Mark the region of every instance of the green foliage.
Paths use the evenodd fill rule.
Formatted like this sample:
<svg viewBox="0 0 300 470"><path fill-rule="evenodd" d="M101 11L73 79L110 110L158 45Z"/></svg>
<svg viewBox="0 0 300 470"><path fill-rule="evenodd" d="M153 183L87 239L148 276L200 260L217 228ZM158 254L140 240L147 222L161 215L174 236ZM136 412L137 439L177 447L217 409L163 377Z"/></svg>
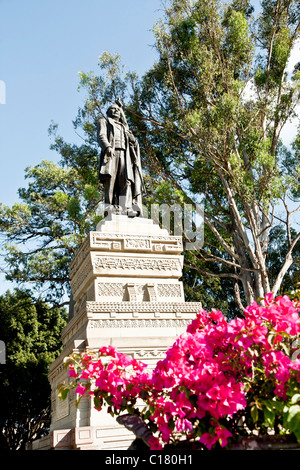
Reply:
<svg viewBox="0 0 300 470"><path fill-rule="evenodd" d="M173 187L181 187L191 202L202 195L205 205L207 224L211 231L206 232L205 245L198 259L198 268L212 276L217 273L237 279L240 292L246 295L249 302L270 291L274 281L277 290L276 275L269 279L266 266L268 256L275 261L275 254L268 242L268 230L277 223L272 214L279 201L290 202L286 198L298 192L298 144L296 139L291 151L284 148L280 139L280 131L289 118L294 116L295 105L299 100L297 67L290 77L285 71L292 48L299 37L299 10L296 1L262 1L262 11L254 17L254 10L249 1L233 1L223 6L219 1L172 1L165 13L165 17L155 29L156 45L160 59L144 76L139 87L135 87L134 113L143 117L143 132L148 129L147 144L151 144L152 154L159 159L161 166L160 176L168 180ZM216 262L212 271L208 263L204 269L201 259L211 257L211 246L218 247L219 252L214 254ZM288 225L285 240L289 249L299 235L290 232ZM285 259L281 265L275 263L272 268L277 274L283 269L283 278L286 273ZM233 261L238 268L228 270L227 261ZM177 148L181 139L181 152L170 152L170 148ZM233 259L228 246L233 247L237 256ZM223 268L220 273L218 261L223 258ZM161 125L162 132L156 133ZM260 275L254 274L258 268ZM254 250L250 246L253 240Z"/></svg>
<svg viewBox="0 0 300 470"><path fill-rule="evenodd" d="M66 323L66 313L64 309L52 308L41 300L34 300L28 291L16 290L12 293L8 291L0 297L1 340L6 344L6 363L0 366L0 425L1 429L0 448L4 450L23 450L26 443L43 435L49 430L50 408L50 387L48 379L48 367L55 359L60 351L61 345L60 334Z"/></svg>
<svg viewBox="0 0 300 470"><path fill-rule="evenodd" d="M96 214L96 210L100 197L100 192L97 186L96 167L96 152L92 153L91 148L71 146L64 143L57 136L52 148L61 152L62 158L60 165L44 160L33 168L27 168L25 176L29 181L28 186L19 190L20 202L15 203L11 208L0 204L0 228L6 235L4 262L7 264L5 270L7 279L19 282L31 282L39 294L43 289L47 300L59 302L69 290L69 265L75 253L89 231L94 229L99 218Z"/></svg>
<svg viewBox="0 0 300 470"><path fill-rule="evenodd" d="M20 201L11 208L0 206L0 229L6 237L5 257L7 278L22 282L31 281L39 288L48 283L48 299L60 299L68 287L68 265L88 231L95 228L97 222L96 207L102 196L97 180L97 164L99 149L96 139L96 119L105 115L108 105L118 97L124 102L127 120L139 142L146 187L143 204L203 203L205 207L205 243L202 249L186 256L184 279L188 284L188 298L193 298L192 286L199 283L198 275L204 276L203 291L226 292L225 298L236 300L236 304L249 303L273 289L277 292L283 279L285 288L293 288L289 280L291 250L297 249L298 234L290 230L288 199L298 200L299 194L299 135L289 149L285 148L280 139L281 128L293 117L300 97L300 76L297 64L292 74L286 74L287 63L299 35L299 4L294 0L263 0L258 13L248 0L232 0L225 4L217 0L173 0L168 3L163 16L153 29L158 59L140 80L133 72L126 73L119 55L103 52L99 58L99 74L79 72L79 88L86 92L86 99L74 122L74 128L83 131L83 145L70 145L57 135L57 124L50 125L50 135L55 139L51 147L62 157L59 163L44 162L26 171L29 186L20 190ZM280 237L287 259L282 258L279 265L273 243L269 243L271 229L284 225L286 236ZM279 224L276 209L279 203L284 204L288 211Z"/></svg>

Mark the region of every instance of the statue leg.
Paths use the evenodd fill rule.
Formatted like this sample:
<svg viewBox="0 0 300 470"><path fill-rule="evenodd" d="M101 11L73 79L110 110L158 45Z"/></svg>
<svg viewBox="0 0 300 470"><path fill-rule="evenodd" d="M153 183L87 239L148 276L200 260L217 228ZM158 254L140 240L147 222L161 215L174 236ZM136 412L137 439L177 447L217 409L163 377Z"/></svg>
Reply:
<svg viewBox="0 0 300 470"><path fill-rule="evenodd" d="M108 177L103 181L104 193L104 215L106 216L111 213L114 212L114 178L112 177Z"/></svg>
<svg viewBox="0 0 300 470"><path fill-rule="evenodd" d="M126 214L132 217L136 216L137 214L132 208L132 197L131 182L127 179L126 175L125 156L125 151L121 150L119 152L118 150L119 156L118 169L116 183L116 193L119 206L121 206L123 214Z"/></svg>
<svg viewBox="0 0 300 470"><path fill-rule="evenodd" d="M133 199L132 206L133 210L137 212L139 217L142 217L143 215L142 199L141 195L139 195L134 198Z"/></svg>
<svg viewBox="0 0 300 470"><path fill-rule="evenodd" d="M122 188L120 192L119 203L122 208L122 213L127 214L131 211L132 211L132 200L131 185L130 181L125 181Z"/></svg>
<svg viewBox="0 0 300 470"><path fill-rule="evenodd" d="M104 193L104 202L105 206L110 205L112 204L111 185L111 178L107 178L103 181Z"/></svg>
<svg viewBox="0 0 300 470"><path fill-rule="evenodd" d="M103 182L104 192L104 216L108 216L112 211L113 207L111 199L110 182L110 178L108 178Z"/></svg>

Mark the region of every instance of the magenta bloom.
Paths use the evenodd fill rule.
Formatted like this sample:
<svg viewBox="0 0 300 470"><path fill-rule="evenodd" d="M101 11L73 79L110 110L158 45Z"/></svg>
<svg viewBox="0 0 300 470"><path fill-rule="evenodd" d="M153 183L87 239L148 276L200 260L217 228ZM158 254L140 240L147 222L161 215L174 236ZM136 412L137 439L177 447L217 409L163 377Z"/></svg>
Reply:
<svg viewBox="0 0 300 470"><path fill-rule="evenodd" d="M76 389L75 392L76 393L80 395L84 395L87 390L88 389L81 384L79 384Z"/></svg>
<svg viewBox="0 0 300 470"><path fill-rule="evenodd" d="M163 443L170 443L179 439L196 439L209 449L217 445L224 447L234 435L241 414L255 417L256 403L263 415L264 400L268 400L274 407L284 401L284 407L292 385L300 383L300 359L295 348L291 349L294 359L286 352L287 345L293 343L300 333L299 307L286 296L275 298L273 294L267 294L262 305L255 302L246 308L244 317L228 321L219 310L214 309L210 312L201 309L194 321L187 327L187 331L179 337L167 351L164 359L159 361L153 370L148 370L145 364L119 352L111 346L101 348L97 357L87 354L82 357L82 367L81 376L70 366L69 376L77 380L85 380L84 384L79 383L75 392L83 396L88 390L90 396L95 396L95 405L99 410L106 401L109 405L109 412L117 414L126 410L134 410L156 430L158 436L152 436L149 442L151 449L163 449ZM145 407L141 412L137 404L142 402ZM266 391L260 394L260 389L266 385ZM95 388L91 391L88 384L93 384Z"/></svg>

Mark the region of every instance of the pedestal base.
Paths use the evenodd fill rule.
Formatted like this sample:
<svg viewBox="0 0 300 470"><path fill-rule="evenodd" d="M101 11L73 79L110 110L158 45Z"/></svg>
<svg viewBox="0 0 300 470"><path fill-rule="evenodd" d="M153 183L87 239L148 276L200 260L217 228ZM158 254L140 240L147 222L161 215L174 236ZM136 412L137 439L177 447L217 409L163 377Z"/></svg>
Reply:
<svg viewBox="0 0 300 470"><path fill-rule="evenodd" d="M49 378L52 390L51 399L51 420L50 435L31 444L33 449L86 449L113 450L128 449L135 436L108 414L105 409L100 412L94 409L93 404L89 399L83 398L77 408L75 392L70 392L66 400L60 402L57 392L58 385L69 380L68 372L64 366L64 358L74 352L91 351L110 345L117 347L118 351L129 355L148 364L150 368L154 368L158 360L164 357L166 351L180 334L186 331L187 324L193 320L202 306L198 303L185 302L183 289L181 280L183 262L181 237L172 236L148 219L130 219L124 216L113 216L99 224L96 232L91 232L76 255L70 267L71 288L75 304L74 312L62 333L63 352L50 367Z"/></svg>

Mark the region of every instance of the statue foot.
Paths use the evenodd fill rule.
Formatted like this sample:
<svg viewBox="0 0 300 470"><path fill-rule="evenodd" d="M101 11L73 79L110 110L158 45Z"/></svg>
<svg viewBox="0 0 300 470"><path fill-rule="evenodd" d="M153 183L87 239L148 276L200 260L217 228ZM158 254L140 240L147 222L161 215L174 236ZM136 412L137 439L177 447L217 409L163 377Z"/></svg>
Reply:
<svg viewBox="0 0 300 470"><path fill-rule="evenodd" d="M122 207L118 205L117 205L115 206L114 207L114 212L116 215L120 215L124 212L122 212Z"/></svg>
<svg viewBox="0 0 300 470"><path fill-rule="evenodd" d="M123 210L123 214L126 214L128 217L133 218L137 216L138 216L138 212L132 209L128 209L124 211Z"/></svg>
<svg viewBox="0 0 300 470"><path fill-rule="evenodd" d="M104 209L104 216L106 217L112 213L114 213L114 206L110 205L106 205Z"/></svg>

